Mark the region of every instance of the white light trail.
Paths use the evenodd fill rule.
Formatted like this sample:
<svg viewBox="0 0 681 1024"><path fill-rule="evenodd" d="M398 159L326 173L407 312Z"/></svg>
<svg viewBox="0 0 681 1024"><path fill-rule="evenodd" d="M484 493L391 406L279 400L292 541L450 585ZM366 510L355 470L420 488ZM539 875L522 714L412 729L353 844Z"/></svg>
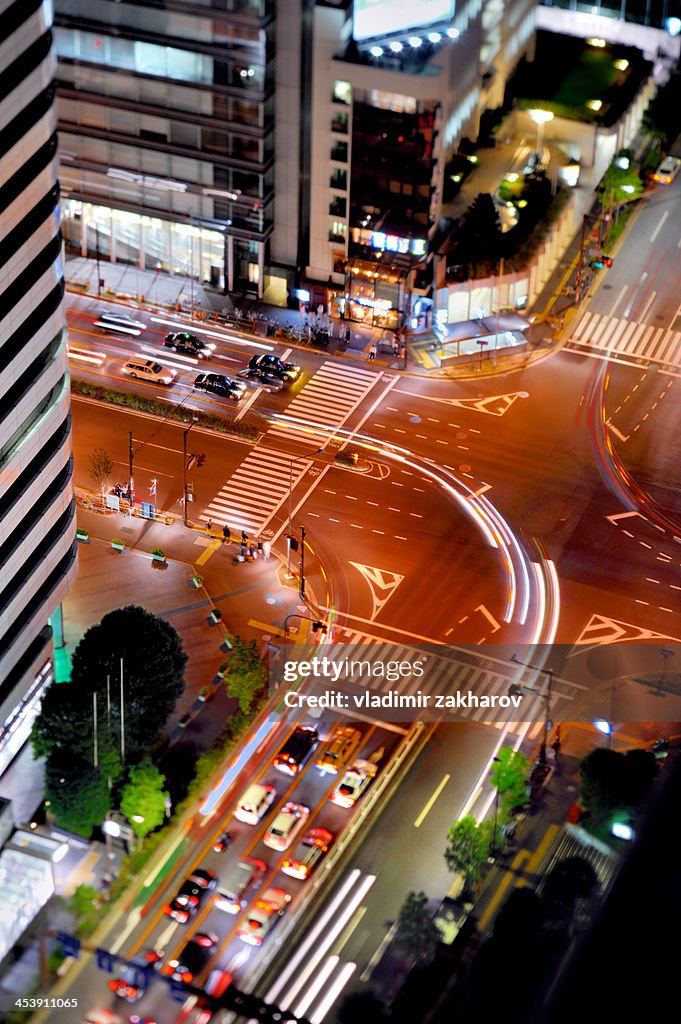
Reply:
<svg viewBox="0 0 681 1024"><path fill-rule="evenodd" d="M339 962L339 956L334 955L327 958L326 962L308 989L303 998L295 1007L294 1012L296 1016L301 1017L304 1015L325 984L336 968Z"/></svg>
<svg viewBox="0 0 681 1024"><path fill-rule="evenodd" d="M192 323L190 325L192 334L202 334L222 341L227 340L249 347L261 349L270 352L274 350L274 346L263 343L256 342L251 338L241 338L229 333L218 333L214 330L210 330L198 327ZM157 317L150 318L152 322L173 327L176 329L188 326L172 320Z"/></svg>
<svg viewBox="0 0 681 1024"><path fill-rule="evenodd" d="M356 969L356 963L350 962L344 966L338 977L322 1002L314 1013L310 1017L311 1024L321 1024L326 1014L338 997L352 976Z"/></svg>

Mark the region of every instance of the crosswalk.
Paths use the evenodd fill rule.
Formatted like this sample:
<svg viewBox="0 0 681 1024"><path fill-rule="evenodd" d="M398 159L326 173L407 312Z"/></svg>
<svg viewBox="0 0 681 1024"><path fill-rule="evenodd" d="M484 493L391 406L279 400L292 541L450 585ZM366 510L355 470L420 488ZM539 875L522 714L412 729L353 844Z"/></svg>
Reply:
<svg viewBox="0 0 681 1024"><path fill-rule="evenodd" d="M508 696L510 684L517 681L518 670L515 666L459 649L442 646L441 651L433 646L415 648L409 645L388 643L377 644L375 639L347 629L336 630L333 659L337 663L344 659L353 662L412 663L427 656L427 667L421 679L410 676L392 682L382 675L362 678L362 684L373 693L407 695L419 693L430 697L469 692L477 697ZM539 737L544 730L545 703L542 699L527 697L519 711L513 708L472 706L438 710L429 700L426 713L416 710L407 712L407 718L451 722L462 721L483 723L501 729L519 719L524 723L530 722L529 739ZM583 694L586 687L562 680L553 680L551 717L557 720L566 720L566 707ZM404 720L405 711L392 711L385 720ZM383 709L376 709L371 717L384 716ZM541 681L531 687L541 692Z"/></svg>
<svg viewBox="0 0 681 1024"><path fill-rule="evenodd" d="M313 463L308 460L293 460L293 456L268 448L268 442L277 443L280 437L292 438L292 430L275 425L268 430L259 446L253 449L199 516L204 523L209 521L218 526L228 525L233 533L243 530L251 537L261 535L272 518L287 501L291 483L294 488ZM341 427L369 392L381 378L381 374L358 367L341 365L329 361L322 364L287 408L285 417L323 424L331 430ZM316 442L321 448L328 442L331 433L306 429L304 437L308 447Z"/></svg>
<svg viewBox="0 0 681 1024"><path fill-rule="evenodd" d="M332 429L342 426L350 415L381 378L381 374L373 370L327 361L320 367L286 409L285 418L310 422ZM305 438L323 445L329 440L329 430L315 431L310 428L305 428ZM268 432L268 436L280 436L291 437L291 430L274 425Z"/></svg>
<svg viewBox="0 0 681 1024"><path fill-rule="evenodd" d="M571 345L583 346L616 355L645 359L659 364L677 367L681 366L681 332L671 329L591 312L587 312L580 320L570 339Z"/></svg>

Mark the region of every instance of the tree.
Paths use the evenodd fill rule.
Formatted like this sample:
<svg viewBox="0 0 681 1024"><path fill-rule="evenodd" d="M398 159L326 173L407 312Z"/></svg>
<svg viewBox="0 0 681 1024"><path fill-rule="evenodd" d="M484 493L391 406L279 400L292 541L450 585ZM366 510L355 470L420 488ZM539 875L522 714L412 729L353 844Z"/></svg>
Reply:
<svg viewBox="0 0 681 1024"><path fill-rule="evenodd" d="M489 838L473 816L467 815L460 819L447 832L448 845L445 851L445 860L450 871L463 873L465 889L470 890L480 878L489 850Z"/></svg>
<svg viewBox="0 0 681 1024"><path fill-rule="evenodd" d="M527 796L527 788L530 769L530 764L521 752L505 747L499 749L491 771L492 782L499 795L499 817L502 823L508 821L512 815L513 809L525 803Z"/></svg>
<svg viewBox="0 0 681 1024"><path fill-rule="evenodd" d="M136 835L143 837L163 823L165 817L168 794L163 787L166 780L149 758L144 758L140 763L130 769L127 782L122 791L120 809L130 822Z"/></svg>
<svg viewBox="0 0 681 1024"><path fill-rule="evenodd" d="M336 1012L336 1018L337 1024L378 1024L387 1019L385 1004L377 997L371 989L364 989L347 995Z"/></svg>
<svg viewBox="0 0 681 1024"><path fill-rule="evenodd" d="M114 468L113 462L107 451L100 447L95 447L90 456L89 463L89 474L103 495L105 482L110 478Z"/></svg>
<svg viewBox="0 0 681 1024"><path fill-rule="evenodd" d="M107 781L98 768L76 756L70 757L60 751L56 751L47 758L45 772L46 805L59 826L86 838L90 837L94 828L101 825L110 808L110 793Z"/></svg>
<svg viewBox="0 0 681 1024"><path fill-rule="evenodd" d="M580 788L581 802L589 813L583 824L593 833L609 840L611 823L615 820L626 820L636 815L651 788L657 773L657 769L653 753L645 750L633 750L623 754L603 747L590 752L580 763Z"/></svg>
<svg viewBox="0 0 681 1024"><path fill-rule="evenodd" d="M461 231L465 254L470 262L478 260L496 260L500 254L501 240L501 231L498 213L491 194L486 193L480 193L465 213Z"/></svg>
<svg viewBox="0 0 681 1024"><path fill-rule="evenodd" d="M407 896L400 910L395 938L395 944L419 966L426 965L432 958L437 944L440 940L440 933L428 905L428 896L422 891L418 892L410 891Z"/></svg>
<svg viewBox="0 0 681 1024"><path fill-rule="evenodd" d="M247 714L251 709L254 701L258 694L264 690L266 683L266 673L265 668L260 658L255 641L245 641L236 635L232 641L232 647L229 660L229 674L227 678L227 693L229 697L237 699L242 713Z"/></svg>
<svg viewBox="0 0 681 1024"><path fill-rule="evenodd" d="M79 937L84 938L92 934L101 918L101 913L99 893L93 886L80 883L65 903L66 907L74 917L74 932Z"/></svg>

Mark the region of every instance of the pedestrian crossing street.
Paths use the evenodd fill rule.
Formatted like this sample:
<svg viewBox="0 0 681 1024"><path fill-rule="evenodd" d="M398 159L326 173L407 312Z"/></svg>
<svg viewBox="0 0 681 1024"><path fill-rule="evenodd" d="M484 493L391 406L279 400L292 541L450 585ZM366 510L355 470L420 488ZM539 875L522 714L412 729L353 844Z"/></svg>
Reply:
<svg viewBox="0 0 681 1024"><path fill-rule="evenodd" d="M389 662L412 662L427 656L427 667L421 679L407 677L391 683L383 677L364 678L363 683L372 693L384 693L446 695L470 692L477 696L508 696L510 684L518 681L518 667L485 657L483 652L479 656L472 648L468 657L463 649L441 647L442 655L434 644L417 648L402 644L376 643L376 639L350 630L335 630L333 660L376 661ZM395 721L405 714L407 719L478 722L501 729L518 719L519 711L512 707L504 708L463 707L439 710L429 705L427 713L414 709L390 712L386 719ZM544 728L545 701L527 696L523 702L516 731L530 722L526 735L531 739L542 737ZM582 695L586 687L554 679L551 716L556 721L566 720L568 705ZM542 693L542 676L531 687ZM372 717L381 717L383 709L373 709ZM522 686L529 682L529 678L522 677Z"/></svg>
<svg viewBox="0 0 681 1024"><path fill-rule="evenodd" d="M331 429L341 427L350 415L382 376L375 371L329 361L320 367L286 409L285 417L306 421L313 421ZM328 442L330 435L328 430L316 432L306 429L305 438L322 445ZM291 437L291 430L275 425L269 429L268 436Z"/></svg>
<svg viewBox="0 0 681 1024"><path fill-rule="evenodd" d="M309 460L292 462L293 456L266 448L268 442L280 438L303 437L308 446L324 446L330 438L330 432L307 432L303 435L280 426L273 426L267 432L260 445L254 448L200 515L200 520L220 526L228 525L234 534L245 530L250 537L258 536L287 500L291 479L294 488L313 463ZM324 362L286 409L286 416L322 423L332 429L342 426L372 388L381 378L381 374L358 367Z"/></svg>
<svg viewBox="0 0 681 1024"><path fill-rule="evenodd" d="M579 322L570 339L570 343L582 345L612 354L625 355L675 367L681 366L681 332L638 322L591 312L587 312Z"/></svg>

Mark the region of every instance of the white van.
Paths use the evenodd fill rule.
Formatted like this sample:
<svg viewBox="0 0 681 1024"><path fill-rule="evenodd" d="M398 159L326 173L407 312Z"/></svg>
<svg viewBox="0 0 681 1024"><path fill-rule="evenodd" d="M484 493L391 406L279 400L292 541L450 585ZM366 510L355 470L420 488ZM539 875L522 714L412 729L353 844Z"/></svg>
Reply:
<svg viewBox="0 0 681 1024"><path fill-rule="evenodd" d="M249 825L257 825L267 812L277 796L275 787L271 785L259 784L252 784L240 799L233 815L240 821Z"/></svg>

